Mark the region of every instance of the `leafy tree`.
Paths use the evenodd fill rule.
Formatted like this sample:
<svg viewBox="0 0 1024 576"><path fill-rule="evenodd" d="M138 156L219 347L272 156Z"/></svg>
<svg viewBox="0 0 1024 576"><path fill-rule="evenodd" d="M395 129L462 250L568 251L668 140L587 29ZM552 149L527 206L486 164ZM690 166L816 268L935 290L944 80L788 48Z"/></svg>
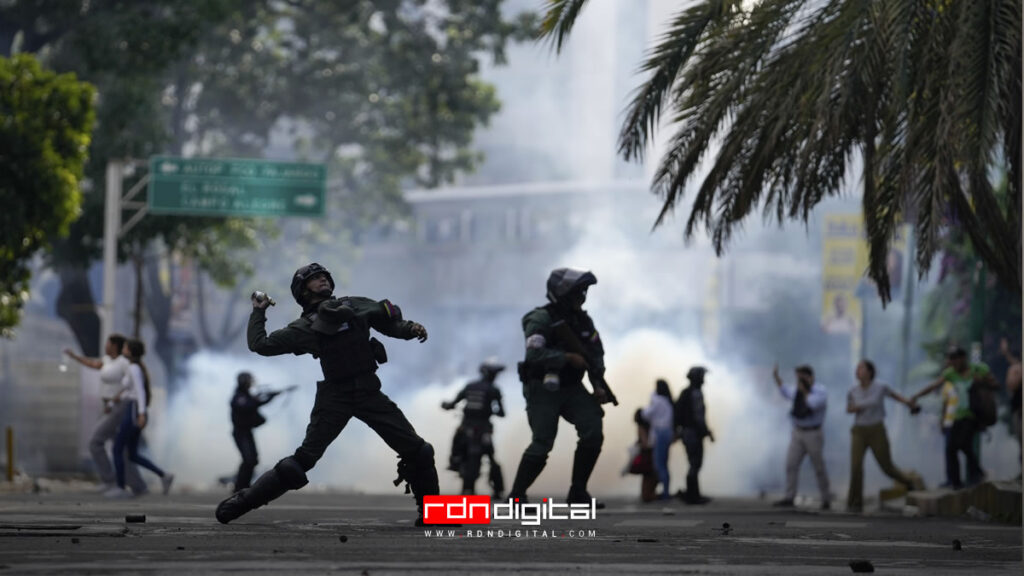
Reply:
<svg viewBox="0 0 1024 576"><path fill-rule="evenodd" d="M641 158L667 108L675 130L654 177L653 191L665 200L658 224L677 206L690 182L699 183L684 234L706 227L720 253L735 230L756 209L768 218L805 220L824 197L840 194L852 176L863 179L863 208L870 245L870 273L884 302L890 298L885 256L899 224L912 221L918 237L916 260L922 274L928 270L945 226L961 227L981 259L1010 291L1021 293L1021 146L1021 1L961 2L950 0L832 0L824 3L806 0L703 0L679 11L641 67L649 75L632 99L619 137L620 151L627 159ZM550 0L541 29L558 49L563 45L587 0ZM1000 200L988 176L994 167L1009 172L1009 192Z"/></svg>
<svg viewBox="0 0 1024 576"><path fill-rule="evenodd" d="M99 126L94 141L89 173L98 184L108 157L145 157L158 152L218 156L260 156L271 144L271 136L286 140L277 146L299 151L303 159L328 162L332 175L329 228L353 240L367 227L385 224L404 211L400 188L411 180L428 186L451 180L457 172L473 169L480 157L469 148L473 131L499 109L493 88L477 78L478 60L486 55L501 61L505 42L526 30L530 20L506 21L501 15L501 0L424 2L420 0L361 1L330 3L299 0L246 2L226 0L204 3L165 0L145 4L101 1L70 8L86 10L87 34L71 25L45 42L27 40L62 27L64 11L49 15L38 3L18 2L0 8L0 21L6 16L19 23L23 49L30 47L96 83L100 94ZM163 349L169 295L160 288L150 247L156 244L188 254L225 286L245 273L246 258L229 257L235 248L256 246L274 228L224 219L149 216L121 240L119 255L140 263L147 291L146 305L158 333L156 350ZM87 341L98 344L95 313L93 296L85 279L84 266L99 257L102 234L102 197L93 193L54 261L64 283L58 306L88 353ZM221 337L230 337L237 330L222 323ZM204 325L203 337L219 338ZM164 352L165 364L174 355Z"/></svg>
<svg viewBox="0 0 1024 576"><path fill-rule="evenodd" d="M81 201L79 183L82 178L94 115L94 89L71 74L60 75L42 68L35 58L24 54L10 59L0 57L0 157L0 204L4 207L0 216L0 333L7 336L20 319L21 308L28 296L31 259L55 237L67 235L70 223L77 215Z"/></svg>
<svg viewBox="0 0 1024 576"><path fill-rule="evenodd" d="M966 348L974 342L982 344L982 356L985 361L1003 368L999 345L1001 340L1007 338L1014 349L1019 349L1020 343L1021 307L1019 298L1003 286L992 275L987 274L971 244L962 231L954 231L942 239L943 249L937 286L925 297L921 322L923 332L931 337L921 345L934 363L942 365L949 345L954 343Z"/></svg>
<svg viewBox="0 0 1024 576"><path fill-rule="evenodd" d="M214 153L255 154L266 147L273 128L287 128L306 158L327 161L338 190L335 215L350 225L386 221L403 210L400 190L410 180L423 187L452 181L457 172L472 170L481 158L470 147L474 127L486 123L499 107L493 87L478 79L479 60L485 53L501 63L507 40L528 31L529 19L511 23L500 16L501 0L424 2L407 0L361 1L339 4L308 1L245 4L208 36L193 58L184 64L174 84L174 132L177 145Z"/></svg>
<svg viewBox="0 0 1024 576"><path fill-rule="evenodd" d="M66 320L87 356L100 354L99 320L95 310L95 301L86 273L90 263L99 257L102 248L104 171L109 158L144 157L162 150L166 134L160 98L166 69L181 58L213 24L223 19L236 0L214 0L200 3L183 0L164 0L144 3L113 0L74 2L59 0L29 1L19 0L0 4L0 53L7 55L15 52L34 53L55 70L73 72L97 87L96 126L91 139L85 173L93 191L83 197L81 216L72 224L66 238L55 241L51 261L62 282L57 304L58 314ZM139 245L139 237L129 238L118 247L123 260ZM208 221L196 227L210 226L214 221Z"/></svg>

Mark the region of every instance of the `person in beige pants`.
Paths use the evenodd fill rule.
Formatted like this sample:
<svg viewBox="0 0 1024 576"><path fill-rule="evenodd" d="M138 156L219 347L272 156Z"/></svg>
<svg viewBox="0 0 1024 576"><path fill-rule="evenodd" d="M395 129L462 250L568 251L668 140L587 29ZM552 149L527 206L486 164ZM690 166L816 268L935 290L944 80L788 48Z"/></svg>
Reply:
<svg viewBox="0 0 1024 576"><path fill-rule="evenodd" d="M797 384L792 387L785 387L776 366L772 372L777 388L783 396L793 402L790 412L791 421L793 425L786 463L786 492L784 498L774 503L775 506L792 507L797 492L799 469L804 457L809 456L815 471L821 496L821 509L826 510L830 509L831 496L828 476L823 456L824 434L822 427L827 407L827 393L822 385L815 383L813 369L808 365L799 366L795 370Z"/></svg>
<svg viewBox="0 0 1024 576"><path fill-rule="evenodd" d="M858 383L852 387L847 396L847 412L855 415L854 425L851 430L851 472L847 503L847 510L851 512L861 512L863 508L863 490L864 462L866 451L870 449L883 472L889 477L905 486L907 490L923 488L920 477L914 474L901 471L893 464L890 447L884 422L885 415L884 402L886 398L892 398L905 405L915 414L919 411L915 403L892 390L885 384L875 381L875 368L872 362L865 359L858 364L855 374Z"/></svg>
<svg viewBox="0 0 1024 576"><path fill-rule="evenodd" d="M100 416L89 442L89 450L95 464L97 473L102 483L101 492L105 492L116 486L115 474L106 445L115 439L129 404L119 402L117 398L130 363L121 353L126 338L122 335L115 333L109 336L105 343L103 358L91 358L80 355L69 349L65 349L64 353L83 366L100 371L100 395L103 405L103 412ZM139 495L147 493L148 489L135 464L128 461L126 469L127 482L133 493Z"/></svg>

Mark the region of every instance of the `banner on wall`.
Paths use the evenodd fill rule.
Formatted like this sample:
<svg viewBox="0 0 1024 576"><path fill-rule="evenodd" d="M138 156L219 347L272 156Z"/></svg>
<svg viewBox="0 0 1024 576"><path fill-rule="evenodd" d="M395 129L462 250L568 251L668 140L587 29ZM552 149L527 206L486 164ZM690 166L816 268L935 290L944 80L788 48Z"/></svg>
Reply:
<svg viewBox="0 0 1024 576"><path fill-rule="evenodd" d="M861 318L861 303L857 295L857 291L866 270L867 260L866 244L864 240L863 219L860 213L826 214L824 222L823 262L823 291L821 324L824 331L831 334L858 334Z"/></svg>
<svg viewBox="0 0 1024 576"><path fill-rule="evenodd" d="M824 331L831 334L850 334L857 340L862 320L862 298L876 297L877 290L873 282L866 276L869 255L862 214L858 213L825 214L823 252L823 290L821 323ZM908 226L901 226L891 244L886 261L892 298L899 300L904 282Z"/></svg>

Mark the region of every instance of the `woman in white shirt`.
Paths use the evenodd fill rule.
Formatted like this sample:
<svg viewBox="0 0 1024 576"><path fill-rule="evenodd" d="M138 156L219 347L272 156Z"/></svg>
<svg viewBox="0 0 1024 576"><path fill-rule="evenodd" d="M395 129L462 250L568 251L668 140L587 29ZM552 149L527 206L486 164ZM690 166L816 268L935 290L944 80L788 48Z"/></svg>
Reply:
<svg viewBox="0 0 1024 576"><path fill-rule="evenodd" d="M670 389L668 383L664 379L659 379L656 384L656 388L647 407L643 409L642 415L650 424L650 432L654 442L654 466L663 489L659 499L670 499L669 486L668 453L673 440L674 428L674 420Z"/></svg>
<svg viewBox="0 0 1024 576"><path fill-rule="evenodd" d="M109 497L116 498L131 497L131 493L125 490L124 455L125 447L131 461L153 472L160 477L164 495L168 493L174 478L173 474L166 473L147 458L139 454L138 445L142 429L146 426L148 417L147 412L151 397L148 371L142 360L145 350L144 344L138 340L130 339L125 344L122 353L130 362L124 388L119 394L120 402L127 402L129 406L115 440L113 453L117 485L105 494Z"/></svg>
<svg viewBox="0 0 1024 576"><path fill-rule="evenodd" d="M884 422L885 413L884 402L887 397L906 405L915 414L917 409L913 401L904 397L886 385L875 380L875 366L870 360L864 359L858 365L855 372L857 383L849 390L847 398L847 413L854 414L854 424L851 430L851 474L847 502L847 512L861 512L863 508L863 491L864 461L867 449L872 451L882 471L889 477L905 486L908 490L924 488L920 478L916 473L902 471L893 464L890 447Z"/></svg>
<svg viewBox="0 0 1024 576"><path fill-rule="evenodd" d="M88 445L98 474L103 485L102 492L108 491L116 485L115 469L107 452L107 443L115 439L127 406L115 400L124 382L130 362L121 353L127 337L116 333L110 335L105 344L103 358L90 358L77 354L68 348L64 351L68 356L84 366L99 371L100 381L100 396L103 402L102 411ZM128 484L136 494L145 493L146 487L140 477L137 467L130 465L126 467L126 476Z"/></svg>

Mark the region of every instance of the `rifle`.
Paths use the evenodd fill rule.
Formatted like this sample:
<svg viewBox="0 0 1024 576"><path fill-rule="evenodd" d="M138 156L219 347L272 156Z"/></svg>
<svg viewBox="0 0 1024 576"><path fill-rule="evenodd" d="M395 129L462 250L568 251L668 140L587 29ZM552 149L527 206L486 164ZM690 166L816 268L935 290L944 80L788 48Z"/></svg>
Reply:
<svg viewBox="0 0 1024 576"><path fill-rule="evenodd" d="M299 385L291 385L284 388L275 390L271 389L264 390L260 390L256 391L256 395L263 396L276 396L282 394L291 392L297 389Z"/></svg>
<svg viewBox="0 0 1024 576"><path fill-rule="evenodd" d="M580 355L587 359L588 364L590 364L590 355L577 336L563 319L555 322L552 326L553 331L560 341L565 344L569 351ZM588 376L595 390L599 388L604 390L607 396L607 400L618 406L618 402L616 397L603 377L596 374L588 368Z"/></svg>

